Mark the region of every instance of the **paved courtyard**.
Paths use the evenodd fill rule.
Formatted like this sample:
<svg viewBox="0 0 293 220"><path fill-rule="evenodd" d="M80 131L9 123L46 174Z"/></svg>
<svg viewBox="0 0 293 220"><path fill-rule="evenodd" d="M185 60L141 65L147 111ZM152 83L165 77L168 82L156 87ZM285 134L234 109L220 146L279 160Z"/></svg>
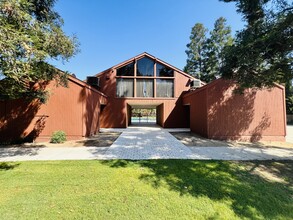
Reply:
<svg viewBox="0 0 293 220"><path fill-rule="evenodd" d="M37 160L90 160L99 159L103 160L114 159L129 159L133 160L148 159L189 159L210 160L210 159L219 160L293 160L293 149L275 148L263 148L241 147L188 147L184 145L168 132L171 131L175 132L182 131L186 131L186 129L163 129L159 127L151 126L153 127L130 127L126 129L102 129L102 132L115 131L122 132L118 139L109 147L96 147L92 146L82 147L55 147L13 148L0 148L0 161L14 161Z"/></svg>
<svg viewBox="0 0 293 220"><path fill-rule="evenodd" d="M141 127L136 126L134 127L130 127L124 130L122 133L105 154L105 158L110 159L131 159L135 160L144 159L180 159L182 158L191 159L193 154L191 150L180 142L172 135L168 131L157 126Z"/></svg>

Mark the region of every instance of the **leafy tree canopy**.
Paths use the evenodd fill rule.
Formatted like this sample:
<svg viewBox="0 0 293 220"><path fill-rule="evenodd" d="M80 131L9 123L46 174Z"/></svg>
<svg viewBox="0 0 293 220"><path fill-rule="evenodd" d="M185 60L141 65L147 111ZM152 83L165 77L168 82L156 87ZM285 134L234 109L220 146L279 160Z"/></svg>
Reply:
<svg viewBox="0 0 293 220"><path fill-rule="evenodd" d="M225 47L233 44L233 39L231 35L231 29L230 27L226 25L226 19L222 17L221 17L215 21L214 28L210 33L210 37L207 40L205 44L204 66L202 80L206 82L209 82L216 79L220 77L221 75L220 71L223 64L223 56L224 56L223 52Z"/></svg>
<svg viewBox="0 0 293 220"><path fill-rule="evenodd" d="M184 69L184 71L206 82L209 82L219 77L223 59L223 51L224 47L233 43L233 39L231 36L231 31L230 27L226 25L226 18L221 17L217 19L214 25L214 29L210 32L208 37L208 30L200 23L196 23L192 29L190 37L190 42L187 46L186 55L187 53L187 63Z"/></svg>
<svg viewBox="0 0 293 220"><path fill-rule="evenodd" d="M200 23L196 23L192 29L190 37L190 43L187 44L187 50L185 51L187 55L187 63L185 67L184 66L184 71L194 76L196 76L200 77L202 72L203 66L204 46L206 42L206 34L207 30L204 26L204 25Z"/></svg>
<svg viewBox="0 0 293 220"><path fill-rule="evenodd" d="M44 84L51 80L56 80L57 84L66 85L66 74L56 69L47 62L49 59L53 59L65 61L74 56L78 49L78 44L75 36L71 37L66 36L62 30L63 21L59 14L52 9L56 0L0 0L0 79L2 78L0 85L0 99L13 99L22 97L31 98L38 98L44 103L48 94L44 88Z"/></svg>
<svg viewBox="0 0 293 220"><path fill-rule="evenodd" d="M243 19L247 22L245 28L237 33L235 42L232 46L226 47L222 71L223 76L237 80L242 89L252 87L256 87L260 88L273 86L275 82L282 83L289 83L292 78L292 58L293 36L293 6L292 1L280 0L221 0L225 2L236 2L237 11L243 15Z"/></svg>

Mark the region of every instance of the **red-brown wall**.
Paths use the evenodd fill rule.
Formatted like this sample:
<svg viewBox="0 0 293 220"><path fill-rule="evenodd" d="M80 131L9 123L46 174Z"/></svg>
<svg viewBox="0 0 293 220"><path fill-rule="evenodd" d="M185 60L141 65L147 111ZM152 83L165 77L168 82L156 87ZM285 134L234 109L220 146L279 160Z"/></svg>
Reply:
<svg viewBox="0 0 293 220"><path fill-rule="evenodd" d="M184 96L184 103L182 103L187 105L185 106L190 108L190 119L189 117L190 123L190 130L205 137L209 136L208 135L207 126L208 121L207 116L207 92L206 90L202 90L200 91L195 93L191 93Z"/></svg>
<svg viewBox="0 0 293 220"><path fill-rule="evenodd" d="M190 104L190 116L191 130L204 136L210 138L223 140L225 139L242 140L257 141L261 140L266 141L284 141L286 134L286 118L284 87L277 85L271 89L254 90L252 89L247 90L242 94L235 94L234 91L236 84L231 81L219 79L189 94L185 95L184 100L184 104Z"/></svg>
<svg viewBox="0 0 293 220"><path fill-rule="evenodd" d="M33 139L37 139L37 141L49 140L53 132L57 130L63 130L67 135L67 139L79 139L85 136L89 136L96 133L99 128L99 119L100 103L106 103L105 97L101 93L78 80L71 77L69 79L68 88L60 87L62 86L56 87L52 81L47 87L50 92L50 98L46 104L41 104L37 101L27 102L23 100L5 101L0 103L0 128L1 126L0 137L1 142L26 138ZM19 132L14 132L16 128Z"/></svg>
<svg viewBox="0 0 293 220"><path fill-rule="evenodd" d="M182 105L182 94L189 90L189 84L190 77L189 77L178 72L174 71L175 78L174 79L174 98L120 98L116 97L116 69L109 69L98 76L100 79L100 91L107 95L108 104L106 105L101 113L101 127L108 128L123 128L127 127L127 119L129 108L127 108L127 105L137 104L146 106L151 105L158 106L159 114L158 124L163 127L169 128L176 127L189 127L188 109Z"/></svg>

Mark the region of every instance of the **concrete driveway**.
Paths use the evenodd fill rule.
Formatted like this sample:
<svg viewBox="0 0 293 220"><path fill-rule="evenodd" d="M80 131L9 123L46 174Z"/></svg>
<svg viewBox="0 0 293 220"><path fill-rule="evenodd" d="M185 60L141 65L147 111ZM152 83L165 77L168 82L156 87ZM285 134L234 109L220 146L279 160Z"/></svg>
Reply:
<svg viewBox="0 0 293 220"><path fill-rule="evenodd" d="M165 129L158 127L130 127L126 129L118 129L122 133L111 147L96 147L92 146L86 147L66 147L50 148L46 147L28 148L0 148L0 161L16 161L39 160L91 160L98 159L102 160L117 159L128 159L132 160L151 159L187 159L210 160L293 160L293 149L275 148L263 148L241 147L186 147L172 135L168 131L178 131L178 129ZM293 126L291 128L290 132L293 131ZM113 131L113 129L109 129L109 131Z"/></svg>

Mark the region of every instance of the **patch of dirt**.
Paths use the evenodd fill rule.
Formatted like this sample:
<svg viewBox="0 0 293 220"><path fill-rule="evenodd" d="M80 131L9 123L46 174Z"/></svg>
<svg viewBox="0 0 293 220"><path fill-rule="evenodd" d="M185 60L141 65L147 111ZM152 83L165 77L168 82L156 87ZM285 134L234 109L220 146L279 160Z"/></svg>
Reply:
<svg viewBox="0 0 293 220"><path fill-rule="evenodd" d="M198 135L191 132L170 132L170 133L185 145L188 146L207 147L218 147L229 146L233 146L233 144L227 141L222 141L204 138Z"/></svg>
<svg viewBox="0 0 293 220"><path fill-rule="evenodd" d="M117 133L100 133L94 137L83 140L75 141L77 145L88 146L105 147L110 147L113 143L120 135L122 133L115 132Z"/></svg>
<svg viewBox="0 0 293 220"><path fill-rule="evenodd" d="M171 132L171 134L184 144L184 145L192 147L192 146L201 147L224 147L222 146L229 147L255 147L260 148L258 147L265 148L293 148L293 144L292 143L284 142L271 142L267 141L259 142L251 142L231 141L224 141L209 139L200 136L191 132Z"/></svg>
<svg viewBox="0 0 293 220"><path fill-rule="evenodd" d="M252 162L239 162L246 165L247 169L251 174L256 175L266 180L267 181L276 182L284 184L288 184L291 187L293 187L293 161L256 161Z"/></svg>
<svg viewBox="0 0 293 220"><path fill-rule="evenodd" d="M47 142L33 143L26 143L18 145L8 145L0 146L1 147L25 147L23 148L30 147L79 147L86 146L105 147L110 147L113 143L120 135L122 133L114 132L108 133L100 133L92 137L79 140L69 141L63 142L65 143L55 144Z"/></svg>

